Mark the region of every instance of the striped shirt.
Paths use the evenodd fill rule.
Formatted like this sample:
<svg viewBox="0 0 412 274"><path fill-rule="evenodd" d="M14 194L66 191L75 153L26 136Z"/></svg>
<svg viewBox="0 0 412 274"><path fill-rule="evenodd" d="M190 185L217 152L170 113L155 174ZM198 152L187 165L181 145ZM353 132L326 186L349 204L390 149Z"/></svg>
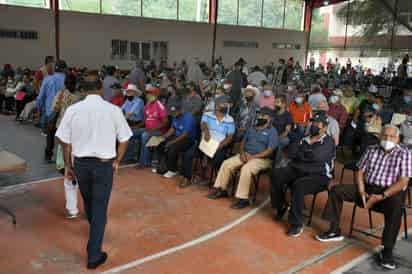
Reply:
<svg viewBox="0 0 412 274"><path fill-rule="evenodd" d="M390 152L386 153L379 145L372 145L365 152L358 163L358 167L364 172L365 183L385 187L389 187L398 181L400 177L412 177L412 160L411 153L407 150L398 145Z"/></svg>
<svg viewBox="0 0 412 274"><path fill-rule="evenodd" d="M235 124L233 118L229 115L225 115L222 121L219 121L216 116L213 112L208 112L203 114L201 121L203 124L203 122L207 124L211 137L216 140L220 142L224 140L228 135L233 135L235 132Z"/></svg>

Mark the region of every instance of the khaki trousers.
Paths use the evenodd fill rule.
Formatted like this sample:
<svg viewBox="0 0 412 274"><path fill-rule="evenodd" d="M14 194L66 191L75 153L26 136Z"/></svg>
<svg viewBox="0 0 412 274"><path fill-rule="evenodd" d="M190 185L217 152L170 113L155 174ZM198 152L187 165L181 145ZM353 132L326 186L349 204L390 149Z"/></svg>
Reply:
<svg viewBox="0 0 412 274"><path fill-rule="evenodd" d="M252 176L258 174L261 170L269 168L272 166L272 160L268 159L254 159L246 163L242 162L240 158L240 154L238 154L224 161L219 170L214 186L215 188L219 188L223 190L227 189L232 173L240 169L240 177L238 187L235 196L240 199L248 199L249 195L250 185L252 180Z"/></svg>

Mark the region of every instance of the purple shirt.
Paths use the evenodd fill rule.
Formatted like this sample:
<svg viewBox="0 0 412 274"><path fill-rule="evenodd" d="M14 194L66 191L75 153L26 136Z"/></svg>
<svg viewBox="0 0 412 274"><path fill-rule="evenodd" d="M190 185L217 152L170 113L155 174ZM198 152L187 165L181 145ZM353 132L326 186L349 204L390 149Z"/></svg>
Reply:
<svg viewBox="0 0 412 274"><path fill-rule="evenodd" d="M378 145L373 145L368 148L358 163L358 167L364 172L365 183L368 184L384 187L389 187L398 181L400 177L412 177L412 160L411 153L407 150L398 145L389 153L385 153L383 149Z"/></svg>

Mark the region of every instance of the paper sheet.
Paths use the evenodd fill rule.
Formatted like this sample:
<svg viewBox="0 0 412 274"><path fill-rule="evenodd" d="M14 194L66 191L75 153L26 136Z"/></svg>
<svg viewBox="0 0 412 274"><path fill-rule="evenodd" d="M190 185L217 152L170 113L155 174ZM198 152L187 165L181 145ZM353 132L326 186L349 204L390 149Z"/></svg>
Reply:
<svg viewBox="0 0 412 274"><path fill-rule="evenodd" d="M405 114L395 113L394 112L392 119L391 124L395 125L399 125L403 123L406 119L407 116Z"/></svg>
<svg viewBox="0 0 412 274"><path fill-rule="evenodd" d="M213 158L219 146L220 142L212 138L207 142L203 137L199 145L199 149L206 155L211 158Z"/></svg>
<svg viewBox="0 0 412 274"><path fill-rule="evenodd" d="M146 147L156 147L160 145L165 139L163 136L152 136L146 144Z"/></svg>

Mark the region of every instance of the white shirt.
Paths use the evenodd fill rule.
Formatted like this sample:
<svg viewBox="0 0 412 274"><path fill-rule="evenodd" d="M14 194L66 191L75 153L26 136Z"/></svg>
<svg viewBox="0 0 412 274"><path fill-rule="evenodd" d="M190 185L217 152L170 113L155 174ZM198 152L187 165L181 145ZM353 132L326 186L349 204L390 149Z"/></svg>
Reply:
<svg viewBox="0 0 412 274"><path fill-rule="evenodd" d="M95 95L88 95L85 99L69 107L64 115L56 134L59 139L65 143L72 145L72 153L74 157L94 157L102 159L111 159L116 157L116 139L120 142L128 141L133 134L125 119L120 108L105 101L101 96Z"/></svg>

